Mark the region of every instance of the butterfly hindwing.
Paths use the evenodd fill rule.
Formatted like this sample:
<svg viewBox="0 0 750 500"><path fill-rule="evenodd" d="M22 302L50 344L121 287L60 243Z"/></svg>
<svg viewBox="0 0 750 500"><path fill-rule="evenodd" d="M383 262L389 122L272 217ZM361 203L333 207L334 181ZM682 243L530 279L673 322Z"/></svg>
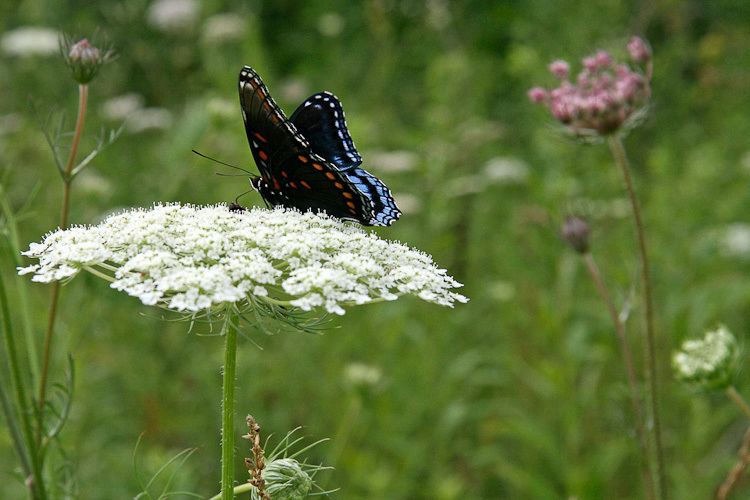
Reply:
<svg viewBox="0 0 750 500"><path fill-rule="evenodd" d="M285 116L283 112L274 101L260 78L252 68L245 66L240 73L239 82L240 102L248 140L261 176L251 180L253 186L269 205L324 212L339 218L355 221L365 225L389 225L401 215L383 182L357 166L362 162L346 129L340 102L331 93L321 93L320 99L312 98L326 103L330 112L304 104L297 110L310 108L310 111L294 113L299 120L299 127ZM339 142L332 140L331 132L343 129ZM324 99L329 96L335 100L333 107Z"/></svg>
<svg viewBox="0 0 750 500"><path fill-rule="evenodd" d="M346 125L345 116L342 105L336 96L329 92L319 92L306 99L295 111L291 116L290 120L309 143L311 148L317 153L343 170L357 166L362 163L362 159L356 148Z"/></svg>

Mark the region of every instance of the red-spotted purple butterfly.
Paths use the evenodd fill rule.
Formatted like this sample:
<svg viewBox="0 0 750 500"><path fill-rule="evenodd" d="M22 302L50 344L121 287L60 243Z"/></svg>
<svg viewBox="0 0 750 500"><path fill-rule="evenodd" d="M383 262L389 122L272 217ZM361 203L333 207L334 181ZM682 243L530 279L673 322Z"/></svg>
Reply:
<svg viewBox="0 0 750 500"><path fill-rule="evenodd" d="M272 98L258 74L246 65L239 74L239 94L242 114L252 154L261 175L251 179L251 183L268 205L325 212L332 216L370 226L389 226L402 215L389 190L379 179L360 167L362 159L355 147L346 125L343 109L337 97L329 92L322 92L312 95L301 104L288 119Z"/></svg>

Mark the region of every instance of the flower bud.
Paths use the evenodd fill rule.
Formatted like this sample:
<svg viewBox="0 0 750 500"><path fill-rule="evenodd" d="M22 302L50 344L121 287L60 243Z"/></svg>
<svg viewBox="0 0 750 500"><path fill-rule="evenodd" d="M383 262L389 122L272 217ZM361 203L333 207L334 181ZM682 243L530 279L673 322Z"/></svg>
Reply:
<svg viewBox="0 0 750 500"><path fill-rule="evenodd" d="M581 254L586 254L589 250L589 241L590 231L588 223L581 218L573 216L568 216L565 221L562 228L562 237L574 250Z"/></svg>
<svg viewBox="0 0 750 500"><path fill-rule="evenodd" d="M547 98L548 94L546 90L540 87L535 87L526 92L530 100L535 103L540 103L544 102Z"/></svg>
<svg viewBox="0 0 750 500"><path fill-rule="evenodd" d="M684 341L680 350L673 353L672 364L677 379L691 385L708 389L722 389L727 387L731 384L735 371L738 355L738 346L735 338L725 326L721 325L716 330L707 332L703 339Z"/></svg>
<svg viewBox="0 0 750 500"><path fill-rule="evenodd" d="M649 46L641 37L633 36L627 44L627 48L631 58L635 63L642 64L647 63L651 57L651 51Z"/></svg>
<svg viewBox="0 0 750 500"><path fill-rule="evenodd" d="M112 54L110 50L102 50L92 45L88 39L84 38L74 43L66 38L61 43L61 50L66 62L72 73L75 80L81 84L88 84L97 74L100 67L112 58Z"/></svg>
<svg viewBox="0 0 750 500"><path fill-rule="evenodd" d="M566 61L562 60L555 60L550 64L548 68L551 73L556 77L561 80L567 79L569 74L569 65Z"/></svg>
<svg viewBox="0 0 750 500"><path fill-rule="evenodd" d="M315 484L309 474L305 471L299 462L290 458L280 458L270 462L262 472L266 491L273 500L295 500L307 497ZM254 500L260 500L255 487L251 492L251 498Z"/></svg>

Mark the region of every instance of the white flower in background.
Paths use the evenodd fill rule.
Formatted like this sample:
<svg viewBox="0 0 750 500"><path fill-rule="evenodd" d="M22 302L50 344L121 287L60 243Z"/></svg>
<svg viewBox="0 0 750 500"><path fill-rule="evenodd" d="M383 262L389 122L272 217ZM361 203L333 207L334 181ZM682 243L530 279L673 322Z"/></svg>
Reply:
<svg viewBox="0 0 750 500"><path fill-rule="evenodd" d="M147 14L147 21L154 27L163 31L180 31L192 27L198 19L200 4L195 0L157 0L150 5Z"/></svg>
<svg viewBox="0 0 750 500"><path fill-rule="evenodd" d="M689 340L682 343L680 350L673 354L672 363L677 379L687 383L705 388L724 388L730 384L735 371L738 354L738 346L735 338L727 328L722 325L715 330L707 332L703 339Z"/></svg>
<svg viewBox="0 0 750 500"><path fill-rule="evenodd" d="M723 254L730 257L750 257L750 225L742 223L735 223L729 225L723 230L719 240L720 248Z"/></svg>
<svg viewBox="0 0 750 500"><path fill-rule="evenodd" d="M212 43L220 43L243 40L247 27L247 20L246 20L234 13L222 13L211 16L206 20L203 27L203 37L205 41Z"/></svg>
<svg viewBox="0 0 750 500"><path fill-rule="evenodd" d="M27 27L22 27L3 33L0 43L0 47L6 55L23 57L55 55L59 53L59 32L50 28L29 26Z"/></svg>
<svg viewBox="0 0 750 500"><path fill-rule="evenodd" d="M318 21L318 29L323 36L332 37L338 36L343 31L344 25L344 20L342 16L334 12L330 12L322 15Z"/></svg>
<svg viewBox="0 0 750 500"><path fill-rule="evenodd" d="M382 372L378 367L359 362L353 362L345 367L344 376L345 382L352 386L358 387L367 386L375 386L382 380Z"/></svg>
<svg viewBox="0 0 750 500"><path fill-rule="evenodd" d="M206 100L205 108L209 115L215 118L232 120L236 121L238 113L237 107L237 103L233 100L220 97L211 97Z"/></svg>
<svg viewBox="0 0 750 500"><path fill-rule="evenodd" d="M496 157L489 160L484 167L484 177L488 183L499 184L522 184L527 181L529 174L529 168L527 164L520 159L509 157Z"/></svg>
<svg viewBox="0 0 750 500"><path fill-rule="evenodd" d="M101 107L101 113L104 119L114 121L120 121L124 120L130 115L143 107L144 99L142 95L135 93L129 93L114 97L105 101Z"/></svg>
<svg viewBox="0 0 750 500"><path fill-rule="evenodd" d="M160 305L174 310L196 312L222 304L240 302L248 299L287 303L306 311L320 307L331 313L344 314L343 306L394 299L407 294L444 306L469 300L452 290L461 285L434 264L430 256L400 243L385 240L361 228L324 215L279 209L271 210L255 208L241 213L233 212L223 205L199 207L170 204L129 211L111 216L98 225L74 227L49 233L41 243L32 243L25 255L40 262L18 270L22 274L33 274L33 281L48 282L70 279L83 269L112 281L111 287L139 298L146 305Z"/></svg>
<svg viewBox="0 0 750 500"><path fill-rule="evenodd" d="M377 171L384 172L404 172L413 170L418 162L418 156L414 153L410 151L375 151L369 152L364 156L368 159L368 164L374 166Z"/></svg>
<svg viewBox="0 0 750 500"><path fill-rule="evenodd" d="M422 202L420 198L414 194L398 192L399 193L393 193L393 197L394 197L400 210L405 214L413 214L417 213L421 210L422 206Z"/></svg>
<svg viewBox="0 0 750 500"><path fill-rule="evenodd" d="M171 112L164 108L151 107L153 108L143 108L134 110L127 118L126 123L126 130L130 133L137 133L149 130L169 129L173 122L173 118Z"/></svg>

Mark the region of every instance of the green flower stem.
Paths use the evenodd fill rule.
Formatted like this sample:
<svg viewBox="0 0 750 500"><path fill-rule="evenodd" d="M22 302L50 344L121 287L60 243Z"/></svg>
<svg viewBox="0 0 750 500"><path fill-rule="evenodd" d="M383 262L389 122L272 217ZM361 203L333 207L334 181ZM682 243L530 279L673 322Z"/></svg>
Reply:
<svg viewBox="0 0 750 500"><path fill-rule="evenodd" d="M234 403L237 339L237 332L233 320L236 315L234 307L230 305L227 309L223 332L225 336L225 354L223 372L223 383L221 445L222 450L221 473L221 500L229 500L233 499L234 475Z"/></svg>
<svg viewBox="0 0 750 500"><path fill-rule="evenodd" d="M244 483L233 488L232 493L235 496L241 493L247 493L252 491L254 487L251 483ZM208 499L211 500L222 500L222 494L220 493ZM228 498L232 498L231 496Z"/></svg>
<svg viewBox="0 0 750 500"><path fill-rule="evenodd" d="M60 282L55 282L52 289L48 317L47 328L45 334L41 373L39 383L38 403L39 407L39 419L37 426L36 442L37 446L41 445L44 421L44 411L46 403L46 390L49 368L52 339L55 326L59 297ZM71 144L71 148L65 166L63 174L63 202L61 210L60 225L61 229L66 229L68 226L71 188L72 178L71 174L84 126L88 96L88 85L82 84L79 87L79 105L74 134Z"/></svg>
<svg viewBox="0 0 750 500"><path fill-rule="evenodd" d="M35 336L33 331L28 298L26 287L21 282L22 278L16 274L17 292L17 296L22 319L29 366L31 372L33 384L36 384L39 378L39 362ZM9 252L16 267L23 267L24 263L21 254L20 242L15 215L12 210L6 193L4 188L0 183L0 209L6 221L6 227L8 232L7 239L9 243Z"/></svg>
<svg viewBox="0 0 750 500"><path fill-rule="evenodd" d="M30 416L30 402L27 398L18 360L16 346L10 318L10 314L4 281L0 275L0 307L2 311L2 325L8 362L10 368L11 380L16 395L24 438L26 442L26 451L30 454L32 475L30 484L31 496L36 499L46 499L46 494L43 479L41 462L39 454L39 448L34 446L34 440ZM20 454L20 460L24 463L24 455Z"/></svg>
<svg viewBox="0 0 750 500"><path fill-rule="evenodd" d="M588 252L583 255L584 261L594 283L606 306L615 328L615 332L620 345L620 350L626 370L628 385L635 423L635 428L641 452L641 472L646 492L646 497L652 500L656 499L656 492L651 469L647 436L645 430L644 422L637 382L637 378L631 352L626 337L625 327L621 320L614 303L603 279L600 271L592 254Z"/></svg>
<svg viewBox="0 0 750 500"><path fill-rule="evenodd" d="M654 312L651 275L644 226L641 214L640 206L633 183L629 164L621 138L617 133L608 137L609 147L615 162L622 173L632 208L637 237L643 291L646 340L644 344L646 363L646 379L649 386L649 401L653 427L653 442L656 456L655 465L661 498L667 498L668 494L664 463L664 456L661 433L661 424L659 407L658 378L656 355L654 319Z"/></svg>
<svg viewBox="0 0 750 500"><path fill-rule="evenodd" d="M750 417L750 407L744 399L739 393L734 386L730 385L726 390L728 396L741 410L749 419Z"/></svg>

